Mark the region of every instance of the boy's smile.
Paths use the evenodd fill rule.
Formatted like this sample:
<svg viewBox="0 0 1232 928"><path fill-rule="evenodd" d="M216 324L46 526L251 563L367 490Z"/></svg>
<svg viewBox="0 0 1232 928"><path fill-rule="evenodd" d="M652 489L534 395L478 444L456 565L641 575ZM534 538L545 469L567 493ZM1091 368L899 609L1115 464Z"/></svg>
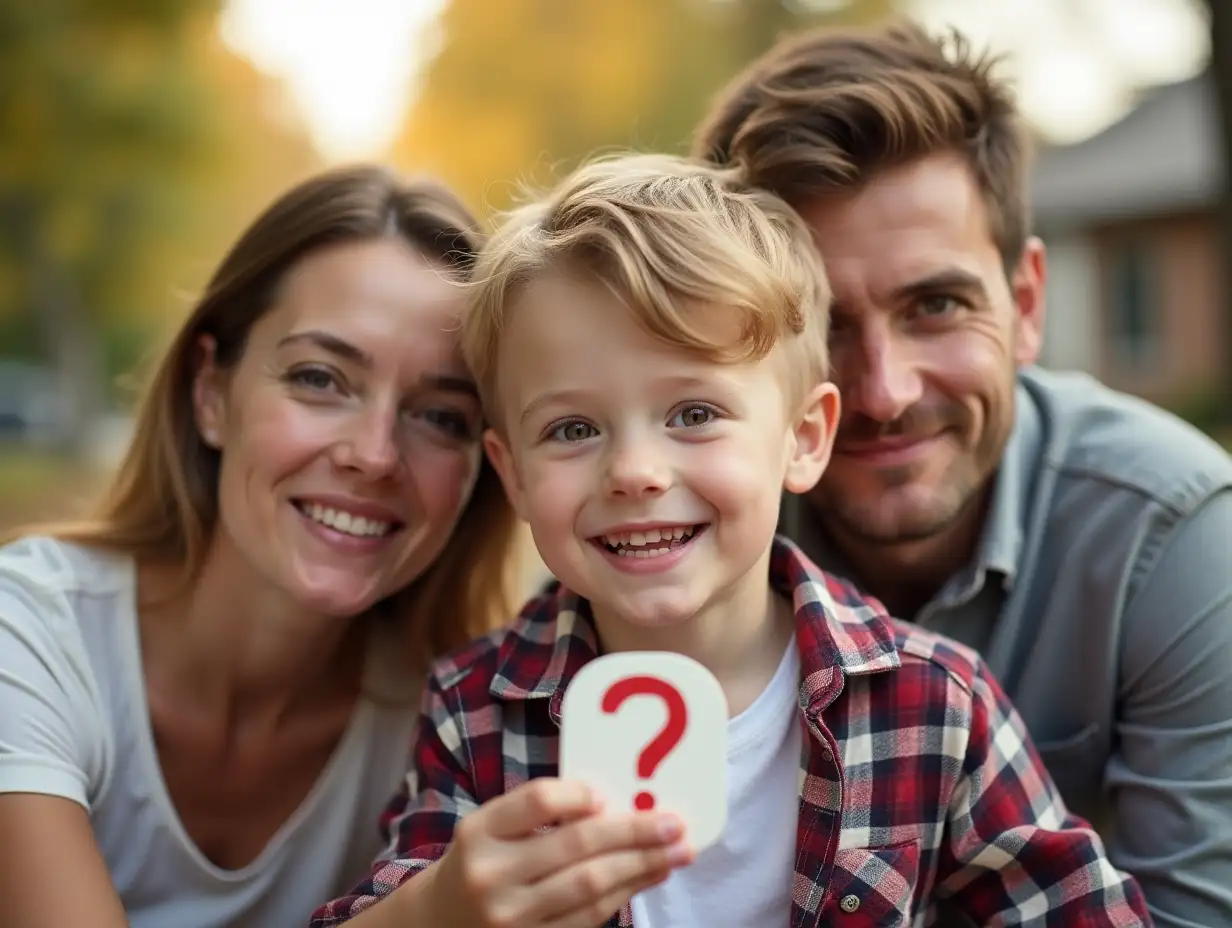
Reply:
<svg viewBox="0 0 1232 928"><path fill-rule="evenodd" d="M487 449L521 515L528 521L543 560L557 579L589 600L602 636L620 625L647 648L668 646L703 616L724 624L729 614L757 624L764 616L769 549L785 484L808 490L822 469L838 408L835 402L819 413L827 388L819 387L801 418L785 395L784 361L776 351L758 362L718 363L648 333L632 311L607 290L561 274L549 274L530 282L507 317L502 335L497 390L502 434L488 433ZM697 329L720 345L740 335L731 312L701 306L694 308Z"/></svg>
<svg viewBox="0 0 1232 928"><path fill-rule="evenodd" d="M615 568L637 573L650 573L669 569L682 560L694 539L708 528L708 523L692 524L664 524L655 523L625 526L607 531L590 540L609 554Z"/></svg>

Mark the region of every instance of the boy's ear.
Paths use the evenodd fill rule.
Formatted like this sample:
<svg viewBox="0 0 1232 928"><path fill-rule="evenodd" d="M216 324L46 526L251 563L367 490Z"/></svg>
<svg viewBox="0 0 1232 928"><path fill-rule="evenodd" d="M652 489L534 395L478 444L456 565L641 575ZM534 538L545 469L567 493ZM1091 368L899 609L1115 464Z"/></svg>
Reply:
<svg viewBox="0 0 1232 928"><path fill-rule="evenodd" d="M810 491L820 479L829 461L840 414L840 397L837 387L832 383L826 382L817 386L805 397L794 425L793 434L794 439L784 478L784 488L791 493L802 494Z"/></svg>
<svg viewBox="0 0 1232 928"><path fill-rule="evenodd" d="M512 454L504 438L495 429L487 429L483 436L483 446L489 462L500 478L508 499L520 518L525 521L523 510L523 493Z"/></svg>

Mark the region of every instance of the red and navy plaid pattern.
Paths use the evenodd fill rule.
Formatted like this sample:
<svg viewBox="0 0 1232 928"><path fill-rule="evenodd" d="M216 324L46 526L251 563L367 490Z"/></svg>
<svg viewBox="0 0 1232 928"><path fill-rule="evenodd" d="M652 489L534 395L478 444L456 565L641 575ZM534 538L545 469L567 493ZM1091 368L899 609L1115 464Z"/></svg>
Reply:
<svg viewBox="0 0 1232 928"><path fill-rule="evenodd" d="M776 538L771 565L771 585L794 601L802 669L800 716L804 729L791 926L940 926L959 913L981 926L1149 926L1151 922L1138 884L1112 867L1096 834L1067 812L1008 700L974 651L886 616L883 608L843 581L819 571L792 543ZM598 652L586 602L557 586L528 603L516 623L437 663L430 680L414 754L414 768L381 819L390 852L354 892L315 911L311 926L343 924L442 856L460 819L482 803L534 777L556 776L561 699L572 676ZM632 926L627 905L607 924Z"/></svg>

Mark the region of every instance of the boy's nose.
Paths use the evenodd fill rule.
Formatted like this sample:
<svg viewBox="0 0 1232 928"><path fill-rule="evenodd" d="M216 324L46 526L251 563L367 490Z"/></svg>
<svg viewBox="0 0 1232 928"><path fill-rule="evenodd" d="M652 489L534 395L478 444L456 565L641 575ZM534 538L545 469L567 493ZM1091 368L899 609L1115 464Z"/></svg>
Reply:
<svg viewBox="0 0 1232 928"><path fill-rule="evenodd" d="M670 469L662 457L643 445L627 445L613 450L608 457L605 476L606 491L611 495L638 496L664 492L670 484Z"/></svg>

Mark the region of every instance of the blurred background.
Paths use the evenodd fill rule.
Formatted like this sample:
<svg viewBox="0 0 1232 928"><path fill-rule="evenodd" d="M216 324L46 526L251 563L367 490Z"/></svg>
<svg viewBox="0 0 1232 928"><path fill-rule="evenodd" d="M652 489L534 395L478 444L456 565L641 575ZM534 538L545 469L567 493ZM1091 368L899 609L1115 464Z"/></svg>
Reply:
<svg viewBox="0 0 1232 928"><path fill-rule="evenodd" d="M1221 275L1232 259L1232 202L1224 178L1232 143L1232 8L1223 0L426 0L0 0L0 526L73 512L114 462L127 436L135 373L185 311L229 241L273 196L321 165L374 158L447 180L485 217L510 204L522 184L544 185L593 150L626 146L680 151L719 86L785 31L820 23L863 22L902 12L935 27L954 25L1002 54L1041 146L1033 184L1037 225L1051 249L1047 365L1088 370L1108 383L1166 405L1222 439L1232 437L1232 292Z"/></svg>

